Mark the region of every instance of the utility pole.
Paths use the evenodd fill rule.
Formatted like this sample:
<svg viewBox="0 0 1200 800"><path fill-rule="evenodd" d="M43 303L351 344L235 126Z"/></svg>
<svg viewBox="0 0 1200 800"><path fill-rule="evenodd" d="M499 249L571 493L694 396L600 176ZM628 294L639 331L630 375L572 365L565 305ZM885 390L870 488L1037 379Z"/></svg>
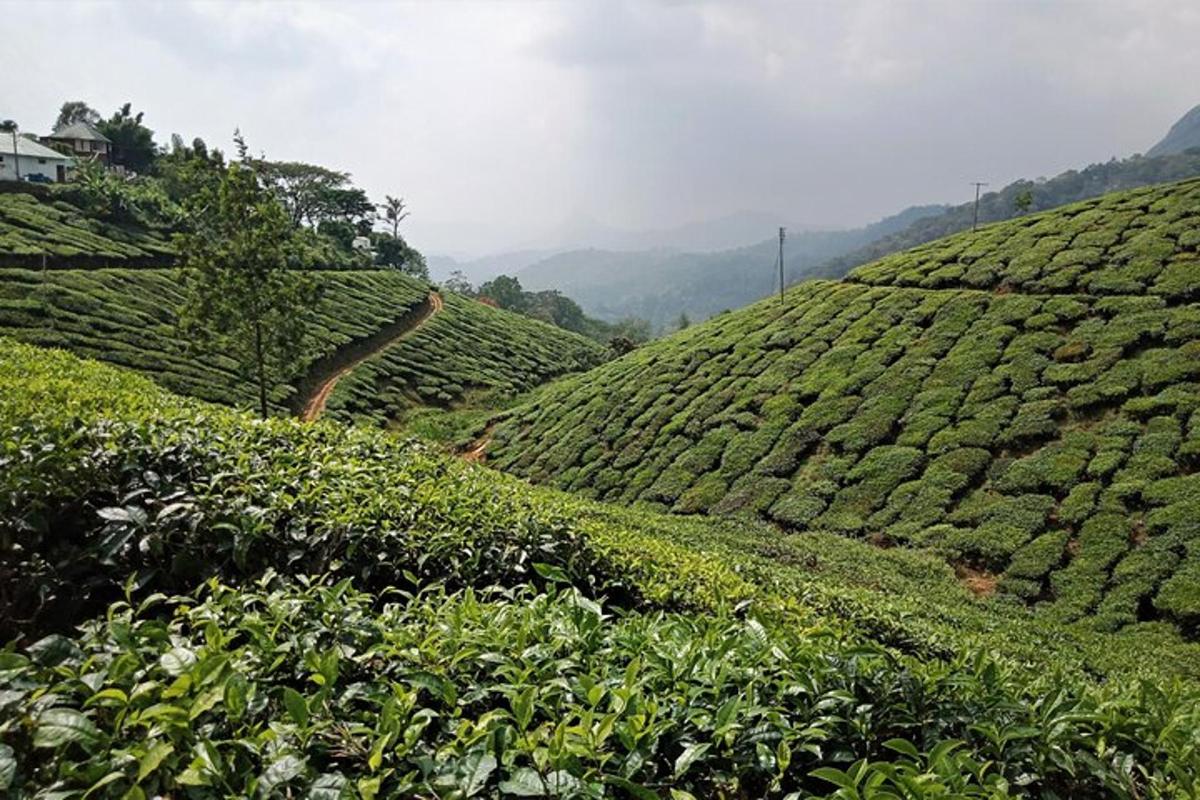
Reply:
<svg viewBox="0 0 1200 800"><path fill-rule="evenodd" d="M779 271L779 288L781 305L784 301L784 253L785 229L782 225L779 229L779 251L778 255Z"/></svg>
<svg viewBox="0 0 1200 800"><path fill-rule="evenodd" d="M974 215L972 231L974 232L977 228L978 222L979 203L980 197L980 188L990 185L985 182L973 182L972 184L975 188L975 194Z"/></svg>

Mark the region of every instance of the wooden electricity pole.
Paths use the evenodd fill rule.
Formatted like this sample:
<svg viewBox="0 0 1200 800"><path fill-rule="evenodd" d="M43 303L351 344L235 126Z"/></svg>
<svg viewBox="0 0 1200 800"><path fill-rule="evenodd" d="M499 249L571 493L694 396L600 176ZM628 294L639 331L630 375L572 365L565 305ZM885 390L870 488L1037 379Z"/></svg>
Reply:
<svg viewBox="0 0 1200 800"><path fill-rule="evenodd" d="M975 192L974 215L972 231L977 230L979 209L980 191L981 187L989 186L987 182L973 182L972 184L975 188Z"/></svg>
<svg viewBox="0 0 1200 800"><path fill-rule="evenodd" d="M785 229L782 225L779 229L779 250L778 254L779 272L779 288L781 305L784 301L784 253Z"/></svg>

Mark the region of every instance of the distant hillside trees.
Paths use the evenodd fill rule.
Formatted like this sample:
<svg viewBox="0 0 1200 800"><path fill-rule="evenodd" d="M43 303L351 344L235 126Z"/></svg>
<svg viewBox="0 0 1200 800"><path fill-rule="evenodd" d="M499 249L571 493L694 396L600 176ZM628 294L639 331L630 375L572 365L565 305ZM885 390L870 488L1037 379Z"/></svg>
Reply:
<svg viewBox="0 0 1200 800"><path fill-rule="evenodd" d="M652 334L650 323L633 317L613 323L608 323L588 317L577 303L557 290L525 291L517 277L500 275L482 284L476 291L460 272L454 272L445 283L447 289L474 296L481 301L581 334L600 342L609 343L615 338L627 339L634 345L648 341Z"/></svg>
<svg viewBox="0 0 1200 800"><path fill-rule="evenodd" d="M1093 164L1081 170L1069 170L1051 178L1040 178L1035 181L1020 180L982 196L979 205L979 223L999 222L1032 211L1042 211L1116 191L1153 184L1177 181L1200 175L1200 149L1177 154L1154 157L1135 155L1125 159ZM822 271L838 277L858 266L886 256L972 227L973 203L965 203L917 220L905 228L831 261Z"/></svg>
<svg viewBox="0 0 1200 800"><path fill-rule="evenodd" d="M291 377L302 355L307 331L307 321L318 298L316 284L309 272L293 269L299 259L294 227L270 188L261 185L254 171L241 164L231 164L214 185L204 187L186 202L189 230L176 236L175 242L182 261L186 299L180 318L183 332L204 347L211 347L234 359L257 387L259 411L264 418L268 415L268 388Z"/></svg>

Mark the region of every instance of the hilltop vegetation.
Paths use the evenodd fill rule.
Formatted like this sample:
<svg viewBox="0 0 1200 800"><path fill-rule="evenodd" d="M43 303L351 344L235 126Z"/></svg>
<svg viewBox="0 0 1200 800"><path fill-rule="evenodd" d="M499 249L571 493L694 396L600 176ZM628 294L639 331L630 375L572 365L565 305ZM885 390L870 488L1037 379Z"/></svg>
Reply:
<svg viewBox="0 0 1200 800"><path fill-rule="evenodd" d="M1032 212L1048 210L1110 193L1200 176L1200 152L1150 155L1092 164L1081 170L1069 170L1049 179L1016 181L995 192L989 192L980 197L979 220L984 223L1007 220ZM896 252L970 229L974 220L974 203L963 203L938 214L919 219L906 228L839 257L829 263L826 275L843 276L854 268Z"/></svg>
<svg viewBox="0 0 1200 800"><path fill-rule="evenodd" d="M967 647L969 631L950 641L897 613L858 617L840 575L825 586L832 609L822 609L822 571L792 559L756 557L731 544L744 528L604 508L447 460L380 431L282 420L256 421L236 412L172 397L142 378L60 353L0 340L0 440L5 626L20 642L1 655L0 780L13 792L90 793L93 797L217 796L450 797L465 796L844 797L850 786L906 796L1185 796L1197 789L1197 692L1169 681L1091 687L1079 671L1069 634L1033 650L1040 667L1030 671ZM1019 651L1036 631L1015 615L1002 633L993 617L979 629ZM912 596L938 604L938 591Z"/></svg>
<svg viewBox="0 0 1200 800"><path fill-rule="evenodd" d="M709 321L580 376L558 382L506 416L496 429L488 458L503 469L595 498L681 512L750 515L795 531L828 531L876 543L933 549L977 586L992 586L1035 607L1046 620L1083 622L1100 630L1162 627L1193 638L1200 622L1200 549L1196 535L1200 418L1200 180L1118 194L967 233L866 266L844 283L813 282L791 289L782 308L776 299Z"/></svg>

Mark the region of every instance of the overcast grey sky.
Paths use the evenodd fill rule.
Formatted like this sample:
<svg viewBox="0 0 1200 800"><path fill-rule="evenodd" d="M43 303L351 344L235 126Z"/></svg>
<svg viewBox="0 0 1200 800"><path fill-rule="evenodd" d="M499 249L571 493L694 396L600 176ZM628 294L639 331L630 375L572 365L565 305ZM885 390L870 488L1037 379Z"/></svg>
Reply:
<svg viewBox="0 0 1200 800"><path fill-rule="evenodd" d="M414 245L431 252L474 253L538 241L569 217L583 215L620 228L660 228L743 210L773 212L797 223L825 226L864 223L910 204L965 200L970 179L1000 184L1148 149L1200 96L1200 2L1193 0L1085 2L625 2L269 3L25 2L0 2L5 33L0 48L0 117L15 117L25 129L46 133L63 99L84 99L106 114L131 99L163 142L173 131L227 148L235 126L267 157L311 161L349 171L378 200L385 192L406 197L413 211L405 231Z"/></svg>

